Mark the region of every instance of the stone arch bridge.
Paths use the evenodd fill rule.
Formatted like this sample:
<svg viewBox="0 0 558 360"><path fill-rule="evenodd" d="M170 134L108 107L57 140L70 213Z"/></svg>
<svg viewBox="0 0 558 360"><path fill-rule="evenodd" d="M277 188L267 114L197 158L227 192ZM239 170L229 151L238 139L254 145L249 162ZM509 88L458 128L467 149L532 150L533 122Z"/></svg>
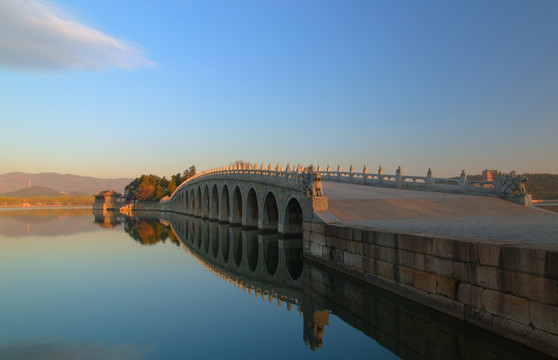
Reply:
<svg viewBox="0 0 558 360"><path fill-rule="evenodd" d="M396 189L421 190L423 195L427 192L440 192L476 195L495 196L530 206L530 196L526 192L524 184L525 177L511 173L500 177L497 181L487 181L468 179L463 171L459 178L434 178L430 169L425 176L416 176L404 175L399 167L394 174L385 174L380 166L377 173L369 173L366 167L359 173L352 167L347 171L342 171L339 166L335 172L328 166L326 171L312 166L305 168L300 165L292 168L288 165L284 170L279 164L275 169L269 163L269 167L247 164L216 168L203 172L181 184L174 192L170 198L157 205L157 210L168 211L235 225L240 225L246 229L257 229L263 232L277 232L285 235L302 234L302 222L330 222L329 215L324 218L324 213L328 213L328 198L324 196L320 179L330 183L335 182L350 185L361 185ZM354 192L354 187L342 191ZM399 193L391 196L395 198L403 196Z"/></svg>
<svg viewBox="0 0 558 360"><path fill-rule="evenodd" d="M216 169L202 173L181 184L174 192L171 198L161 203L163 210L241 226L246 229L257 229L263 232L277 232L285 235L302 234L302 221L311 222L313 218L313 213L317 200L313 196L308 196L306 191L309 176L308 171L300 166L292 170L288 167L284 170L278 165L276 169L247 165L243 166L232 166Z"/></svg>

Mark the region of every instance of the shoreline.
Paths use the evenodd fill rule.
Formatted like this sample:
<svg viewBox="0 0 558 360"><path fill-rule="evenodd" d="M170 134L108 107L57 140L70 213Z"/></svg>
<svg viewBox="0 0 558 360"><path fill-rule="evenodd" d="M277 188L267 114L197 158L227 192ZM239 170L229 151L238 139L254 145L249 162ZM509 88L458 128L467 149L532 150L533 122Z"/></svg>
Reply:
<svg viewBox="0 0 558 360"><path fill-rule="evenodd" d="M0 209L35 209L56 208L91 208L94 206L92 205L4 205L0 204Z"/></svg>

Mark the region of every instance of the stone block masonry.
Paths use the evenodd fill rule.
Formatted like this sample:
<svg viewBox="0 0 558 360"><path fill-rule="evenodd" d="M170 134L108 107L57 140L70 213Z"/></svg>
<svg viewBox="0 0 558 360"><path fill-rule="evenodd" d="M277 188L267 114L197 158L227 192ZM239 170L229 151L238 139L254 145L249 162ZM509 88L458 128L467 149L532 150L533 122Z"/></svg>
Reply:
<svg viewBox="0 0 558 360"><path fill-rule="evenodd" d="M304 305L313 304L315 308L326 308L344 321L375 340L381 345L403 359L458 359L469 360L486 359L497 360L550 359L555 357L541 353L536 349L530 348L477 327L465 324L461 321L374 286L365 284L357 279L337 271L332 271L306 258L304 265L303 277ZM325 346L331 337L325 329ZM304 315L308 316L306 309Z"/></svg>
<svg viewBox="0 0 558 360"><path fill-rule="evenodd" d="M305 224L304 254L307 258L433 309L553 356L558 356L558 245L465 239L423 236L328 224Z"/></svg>

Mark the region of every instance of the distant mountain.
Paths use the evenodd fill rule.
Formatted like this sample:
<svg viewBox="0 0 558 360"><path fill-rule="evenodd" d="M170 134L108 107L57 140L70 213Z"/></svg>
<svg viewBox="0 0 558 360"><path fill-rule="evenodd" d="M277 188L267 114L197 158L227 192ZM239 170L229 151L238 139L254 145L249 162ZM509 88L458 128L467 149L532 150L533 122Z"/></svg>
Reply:
<svg viewBox="0 0 558 360"><path fill-rule="evenodd" d="M32 174L19 172L15 172L2 175L0 175L0 193L14 192L27 187L46 187L60 192L69 193L78 193L88 195L92 195L104 190L114 189L116 191L122 193L125 187L134 179L128 178L104 179L67 174L47 173Z"/></svg>
<svg viewBox="0 0 558 360"><path fill-rule="evenodd" d="M33 186L29 187L26 187L13 192L1 193L0 196L13 197L31 197L44 196L51 197L67 195L83 195L85 194L74 192L61 192L48 187L42 186Z"/></svg>

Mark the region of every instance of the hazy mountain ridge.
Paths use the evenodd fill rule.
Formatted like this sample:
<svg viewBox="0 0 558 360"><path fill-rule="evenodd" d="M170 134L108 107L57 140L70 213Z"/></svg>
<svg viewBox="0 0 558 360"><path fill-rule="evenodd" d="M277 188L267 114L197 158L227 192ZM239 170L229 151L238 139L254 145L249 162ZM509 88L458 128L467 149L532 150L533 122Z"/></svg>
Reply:
<svg viewBox="0 0 558 360"><path fill-rule="evenodd" d="M50 188L60 192L69 193L79 193L89 195L95 194L100 191L112 189L118 192L123 192L125 187L134 179L130 178L123 178L105 179L68 174L48 173L42 173L34 174L19 172L14 172L0 175L0 193L5 193L14 192L30 186L38 186Z"/></svg>
<svg viewBox="0 0 558 360"><path fill-rule="evenodd" d="M11 192L4 193L0 193L0 196L13 197L29 197L46 196L51 197L67 195L72 196L86 195L84 194L73 191L67 192L61 192L57 190L44 186L30 186L32 187L27 187Z"/></svg>

